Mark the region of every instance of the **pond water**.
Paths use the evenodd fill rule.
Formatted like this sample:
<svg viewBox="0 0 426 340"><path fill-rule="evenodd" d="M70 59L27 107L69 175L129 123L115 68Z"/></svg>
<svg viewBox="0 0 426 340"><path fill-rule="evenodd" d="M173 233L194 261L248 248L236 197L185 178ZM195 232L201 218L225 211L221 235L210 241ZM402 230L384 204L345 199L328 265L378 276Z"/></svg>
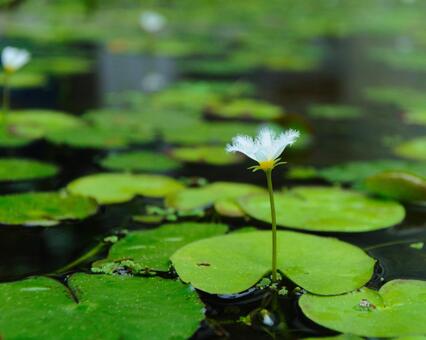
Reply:
<svg viewBox="0 0 426 340"><path fill-rule="evenodd" d="M388 31L378 35L367 31L350 34L325 34L312 37L308 43L322 51L317 67L298 70L276 69L261 66L227 72L214 72L188 67L193 63L206 60L223 61L228 56L215 54L213 58L201 50L191 55L176 57L129 51L119 52L101 42L55 42L41 43L28 37L1 36L1 46L19 46L35 52L32 59L51 51L65 50L72 55L83 55L92 62L89 68L75 73L50 75L44 87L12 90L11 102L14 110L39 108L63 111L80 117L90 110L109 108L127 110L127 106L119 101L131 91L139 93L158 93L184 81L191 82L199 81L236 83L247 82L255 87L253 97L275 104L290 114L274 121L283 128L290 123L302 127L302 133L310 134L312 139L307 147L292 150L284 156L289 165L274 172L274 184L277 189L302 185L330 185L327 181L314 176L307 179L290 178L284 175L288 170L300 166L321 168L347 162L397 158L391 147L399 142L425 135L425 126L420 124L407 124L404 109L389 100L381 101L366 97L366 93L373 88L413 88L421 93L426 87L426 64L415 67L389 63L385 58L374 58L372 51L404 51L408 54L424 53L424 47L403 28L400 33L396 24ZM0 281L13 281L33 275L51 275L65 282L68 275L75 272L90 272L91 263L106 256L109 247L102 240L109 235L124 235L123 230L157 229L158 223L137 223L131 216L143 214L147 205L162 205L162 199L137 197L128 202L101 206L96 214L80 221L63 221L53 228L3 225L0 229ZM299 338L339 334L314 323L304 316L297 303L300 292L295 292L283 297L268 293L264 290L253 289L240 296L219 296L198 292L206 307L206 318L192 339L244 339ZM377 289L392 279L409 279L426 280L426 248L409 246L426 241L426 208L418 204L406 203L406 218L395 226L375 231L355 233L322 232L313 234L335 237L358 246L378 260L373 277L366 286ZM80 148L53 143L40 139L20 148L0 148L0 157L24 157L53 163L60 167L59 173L49 179L0 183L0 194L35 191L54 191L64 188L69 182L86 175L105 171L98 161L120 148ZM243 182L266 186L264 176L245 170L251 163L247 160L244 164L216 165L185 163L179 168L165 173L174 178L204 178L211 182L224 181ZM339 117L324 118L310 113L312 106L320 104L356 107L364 113L360 117L343 119ZM268 222L221 217L210 208L202 218L184 217L179 219L227 223L232 231L246 225L269 230ZM174 146L158 137L144 143L134 143L125 150L147 150L163 154ZM263 323L265 310L269 310L274 326ZM238 320L251 313L252 325L246 325ZM396 2L405 8L416 5L414 1ZM223 119L212 116L205 119L210 125ZM175 271L159 275L168 278L177 278ZM297 286L285 279L287 288L290 292ZM89 254L84 260L71 264L85 254ZM178 110L169 115L180 115ZM175 116L169 124L175 124Z"/></svg>

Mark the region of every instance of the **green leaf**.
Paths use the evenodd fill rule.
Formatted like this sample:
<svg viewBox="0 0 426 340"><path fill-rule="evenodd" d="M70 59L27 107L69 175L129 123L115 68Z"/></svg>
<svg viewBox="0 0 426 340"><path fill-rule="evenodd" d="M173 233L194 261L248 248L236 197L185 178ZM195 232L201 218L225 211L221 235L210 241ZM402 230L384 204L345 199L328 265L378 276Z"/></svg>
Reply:
<svg viewBox="0 0 426 340"><path fill-rule="evenodd" d="M386 171L367 178L364 183L367 190L372 193L385 197L397 200L411 202L419 202L426 201L426 178L407 172L399 171Z"/></svg>
<svg viewBox="0 0 426 340"><path fill-rule="evenodd" d="M10 77L9 84L12 90L15 89L25 89L42 87L47 84L47 80L46 76L40 73L20 72ZM0 86L3 87L4 81L4 74L0 74Z"/></svg>
<svg viewBox="0 0 426 340"><path fill-rule="evenodd" d="M169 261L170 256L178 249L191 242L201 239L224 234L228 229L226 225L220 224L212 224L187 222L178 224L167 224L152 230L148 230L131 232L118 242L112 246L106 259L98 261L93 264L92 271L97 272L102 272L113 273L120 269L129 269L134 274L152 270L157 271L168 271L170 266Z"/></svg>
<svg viewBox="0 0 426 340"><path fill-rule="evenodd" d="M353 232L370 231L389 227L401 222L405 216L405 210L403 206L396 202L370 198L358 192L332 187L307 187L296 187L290 190L275 193L275 201L277 213L277 225L299 229L317 231ZM270 223L271 219L268 194L252 195L238 199L241 209L248 215L256 219Z"/></svg>
<svg viewBox="0 0 426 340"><path fill-rule="evenodd" d="M113 170L117 170L133 172L145 171L150 172L171 171L180 167L180 163L171 159L168 157L160 153L145 151L129 151L131 152L115 153L111 153L100 161L100 164L105 168Z"/></svg>
<svg viewBox="0 0 426 340"><path fill-rule="evenodd" d="M11 225L28 225L51 226L58 224L61 220L76 219L83 219L97 212L97 204L92 200L84 197L69 195L65 193L47 192L35 192L33 193L27 193L9 194L0 196L0 223Z"/></svg>
<svg viewBox="0 0 426 340"><path fill-rule="evenodd" d="M83 177L77 179L68 184L67 188L71 193L94 198L98 203L103 204L122 203L130 200L139 195L150 197L163 197L185 188L178 182L170 177L158 175L148 175L120 173L99 173Z"/></svg>
<svg viewBox="0 0 426 340"><path fill-rule="evenodd" d="M15 158L2 158L0 161L0 181L14 181L29 180L43 178L52 176L56 174L59 168L51 164L42 162L35 160Z"/></svg>
<svg viewBox="0 0 426 340"><path fill-rule="evenodd" d="M219 201L227 200L229 205L229 201L235 201L236 198L250 194L263 193L266 191L262 188L250 184L229 182L216 182L199 188L188 188L174 193L166 197L166 205L174 208L178 210L193 210L193 209L209 207ZM238 207L234 204L232 208L234 214ZM218 212L224 211L222 208ZM240 210L240 214L244 215Z"/></svg>
<svg viewBox="0 0 426 340"><path fill-rule="evenodd" d="M399 156L407 158L421 161L426 160L426 137L419 137L405 142L395 147L394 152Z"/></svg>
<svg viewBox="0 0 426 340"><path fill-rule="evenodd" d="M154 278L143 278L101 275L75 274L68 279L69 289L56 280L44 277L34 277L20 281L0 284L0 296L2 303L0 307L0 332L5 339L74 339L140 339L142 334L144 339L188 339L196 330L203 317L202 305L195 292L177 281Z"/></svg>
<svg viewBox="0 0 426 340"><path fill-rule="evenodd" d="M340 334L335 336L317 337L311 337L303 338L303 340L363 340L363 338L355 335L347 334Z"/></svg>
<svg viewBox="0 0 426 340"><path fill-rule="evenodd" d="M364 114L361 108L355 106L332 104L325 104L323 105L315 105L310 107L308 112L310 116L317 118L331 119L333 120L358 118Z"/></svg>
<svg viewBox="0 0 426 340"><path fill-rule="evenodd" d="M227 153L224 147L216 146L193 146L189 147L185 147L175 148L171 151L171 155L176 159L183 162L196 163L204 163L214 165L227 165L236 163L240 161L241 157L236 154Z"/></svg>
<svg viewBox="0 0 426 340"><path fill-rule="evenodd" d="M426 282L414 280L394 280L387 283L378 291L365 288L344 295L325 297L305 294L298 300L304 314L313 321L325 327L338 331L369 337L391 337L415 335L424 335L426 331Z"/></svg>
<svg viewBox="0 0 426 340"><path fill-rule="evenodd" d="M173 264L180 278L185 282L190 283L198 289L213 294L230 294L242 292L253 286L265 275L271 270L271 231L248 231L243 233L234 233L193 242L178 250L171 258ZM356 289L364 285L370 278L373 272L375 261L364 253L361 249L336 239L285 231L278 231L278 269L293 282L311 292L324 295L339 294Z"/></svg>
<svg viewBox="0 0 426 340"><path fill-rule="evenodd" d="M245 98L241 98L239 99L235 99L229 102L216 102L210 103L208 110L212 115L227 119L247 118L259 120L270 120L277 119L285 115L280 107L267 102L255 99Z"/></svg>

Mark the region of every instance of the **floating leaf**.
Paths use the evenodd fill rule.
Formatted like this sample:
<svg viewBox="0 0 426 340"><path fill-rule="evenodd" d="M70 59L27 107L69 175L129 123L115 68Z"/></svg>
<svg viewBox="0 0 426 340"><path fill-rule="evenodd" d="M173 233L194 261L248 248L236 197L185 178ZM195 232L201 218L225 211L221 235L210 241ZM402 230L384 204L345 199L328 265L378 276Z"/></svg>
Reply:
<svg viewBox="0 0 426 340"><path fill-rule="evenodd" d="M149 230L131 232L118 242L112 246L106 259L95 262L91 271L99 272L113 273L120 269L126 269L135 274L152 270L159 271L168 271L170 266L169 261L170 256L178 249L191 242L201 239L224 234L228 229L226 225L220 224L214 224L185 222L178 224L167 224L155 229Z"/></svg>
<svg viewBox="0 0 426 340"><path fill-rule="evenodd" d="M193 242L178 250L171 258L173 265L181 279L199 289L212 294L231 294L241 292L253 286L265 275L271 270L271 231L248 231L243 233L234 233ZM333 294L339 294L356 289L364 285L370 278L373 272L375 261L358 248L350 244L335 239L287 231L278 231L278 267L287 277L298 285L313 293L326 295Z"/></svg>
<svg viewBox="0 0 426 340"><path fill-rule="evenodd" d="M394 280L387 283L378 291L365 288L343 295L326 297L305 294L298 300L304 314L313 321L325 327L339 331L369 337L391 337L415 335L422 335L426 333L426 282L414 280Z"/></svg>
<svg viewBox="0 0 426 340"><path fill-rule="evenodd" d="M217 200L214 204L215 211L220 215L224 216L237 218L238 217L244 217L245 215L244 213L236 202L235 199L229 198L225 199L223 199Z"/></svg>
<svg viewBox="0 0 426 340"><path fill-rule="evenodd" d="M407 141L397 146L394 150L397 155L407 158L421 161L426 160L426 137L419 137L414 139Z"/></svg>
<svg viewBox="0 0 426 340"><path fill-rule="evenodd" d="M204 163L214 165L226 165L236 163L242 158L235 154L227 153L224 147L216 146L193 146L191 147L186 147L174 148L171 153L174 158L180 161L186 162L199 163Z"/></svg>
<svg viewBox="0 0 426 340"><path fill-rule="evenodd" d="M51 164L42 162L35 160L15 158L2 158L0 161L0 181L14 181L29 180L43 178L55 175L58 171L57 167Z"/></svg>
<svg viewBox="0 0 426 340"><path fill-rule="evenodd" d="M355 335L349 334L340 334L335 336L317 337L311 337L303 338L303 340L363 340L363 338Z"/></svg>
<svg viewBox="0 0 426 340"><path fill-rule="evenodd" d="M250 184L229 182L217 182L198 188L187 188L170 195L166 197L166 205L174 208L178 210L190 210L200 208L208 207L214 204L215 202L225 200L231 200L235 201L236 198L250 194L260 193L264 193L265 189ZM233 210L239 208L234 205Z"/></svg>
<svg viewBox="0 0 426 340"><path fill-rule="evenodd" d="M346 105L328 104L322 105L315 105L309 108L309 115L316 118L321 118L337 120L338 119L346 119L357 118L363 115L363 111L358 107Z"/></svg>
<svg viewBox="0 0 426 340"><path fill-rule="evenodd" d="M20 281L0 284L0 295L2 302L0 309L0 332L5 339L93 339L97 338L108 339L138 339L143 334L143 339L183 339L190 338L203 318L202 304L195 293L179 282L157 278L141 278L120 276L75 274L68 279L69 289L56 280L44 277L34 277Z"/></svg>
<svg viewBox="0 0 426 340"><path fill-rule="evenodd" d="M372 193L385 197L408 202L417 202L426 201L426 178L407 172L399 171L386 171L367 178L364 183L367 190Z"/></svg>
<svg viewBox="0 0 426 340"><path fill-rule="evenodd" d="M241 98L228 102L224 102L211 103L208 108L209 113L215 116L231 119L242 118L249 118L259 120L273 120L281 117L285 114L280 107L264 101L247 98Z"/></svg>
<svg viewBox="0 0 426 340"><path fill-rule="evenodd" d="M46 76L40 73L18 72L11 77L10 78L9 84L12 89L19 89L36 88L45 86L47 82ZM0 73L0 86L3 87L4 81L4 75Z"/></svg>
<svg viewBox="0 0 426 340"><path fill-rule="evenodd" d="M29 225L52 226L58 224L61 220L76 219L83 219L97 212L97 206L94 201L85 197L76 196L53 192L36 192L34 193L29 193L9 194L0 196L0 223L11 225Z"/></svg>
<svg viewBox="0 0 426 340"><path fill-rule="evenodd" d="M297 187L287 191L275 193L275 201L277 212L277 225L306 230L321 231L354 232L369 231L386 228L399 223L404 219L405 213L404 207L396 202L373 199L355 191L345 190L335 187ZM271 219L269 201L267 194L245 196L238 199L241 209L251 217L270 223Z"/></svg>
<svg viewBox="0 0 426 340"><path fill-rule="evenodd" d="M28 65L28 69L36 71L40 73L44 73L58 75L69 75L73 74L86 73L90 70L91 66L91 61L79 56L51 56L40 58L35 59Z"/></svg>
<svg viewBox="0 0 426 340"><path fill-rule="evenodd" d="M106 169L126 171L132 172L147 171L157 172L174 170L180 167L180 163L160 153L145 151L129 151L131 152L113 153L102 159L99 163Z"/></svg>
<svg viewBox="0 0 426 340"><path fill-rule="evenodd" d="M86 176L75 180L68 184L67 188L71 193L94 198L98 203L103 204L122 203L130 200L139 195L150 197L164 197L177 191L183 189L183 185L170 177L158 175L147 175L120 173L99 173L92 175Z"/></svg>
<svg viewBox="0 0 426 340"><path fill-rule="evenodd" d="M26 145L30 143L34 140L34 138L27 136L23 136L18 133L14 131L13 127L11 128L7 127L9 128L1 128L0 131L0 147L9 148L17 147L21 147Z"/></svg>

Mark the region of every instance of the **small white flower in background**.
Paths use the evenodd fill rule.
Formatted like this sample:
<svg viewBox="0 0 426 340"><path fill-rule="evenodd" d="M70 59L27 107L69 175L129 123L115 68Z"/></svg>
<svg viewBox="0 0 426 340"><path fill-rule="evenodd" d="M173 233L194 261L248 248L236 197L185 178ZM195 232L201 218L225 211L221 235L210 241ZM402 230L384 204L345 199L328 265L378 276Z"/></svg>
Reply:
<svg viewBox="0 0 426 340"><path fill-rule="evenodd" d="M239 135L233 138L231 144L226 145L226 152L240 152L251 158L259 163L259 166L251 167L255 170L272 170L277 165L279 165L280 156L286 147L293 144L300 135L298 131L290 129L277 135L271 128L262 128L256 138L245 135Z"/></svg>
<svg viewBox="0 0 426 340"><path fill-rule="evenodd" d="M7 47L3 49L1 57L3 69L8 73L12 73L23 67L23 66L29 62L31 56L29 52L24 49L20 49L12 47Z"/></svg>
<svg viewBox="0 0 426 340"><path fill-rule="evenodd" d="M152 11L146 11L141 14L139 19L139 23L143 30L144 30L150 33L156 33L160 31L165 27L166 23L166 18L162 15L156 12Z"/></svg>

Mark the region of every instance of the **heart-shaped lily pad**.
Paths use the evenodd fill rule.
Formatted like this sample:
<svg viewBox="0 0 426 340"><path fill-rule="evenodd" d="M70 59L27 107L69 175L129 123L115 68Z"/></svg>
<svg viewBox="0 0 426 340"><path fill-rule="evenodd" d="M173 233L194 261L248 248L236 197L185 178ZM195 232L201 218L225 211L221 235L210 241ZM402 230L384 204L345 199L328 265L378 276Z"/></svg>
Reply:
<svg viewBox="0 0 426 340"><path fill-rule="evenodd" d="M194 292L180 282L158 278L141 278L120 276L75 274L68 279L69 289L56 280L44 277L34 277L20 281L0 284L0 297L2 301L0 308L0 334L6 339L106 339L110 340L121 339L156 339L189 339L199 326L200 321L204 318L202 310L203 306Z"/></svg>
<svg viewBox="0 0 426 340"><path fill-rule="evenodd" d="M56 174L58 170L56 166L46 163L35 160L15 158L4 158L0 160L0 181L15 181L28 180L42 178L52 176Z"/></svg>
<svg viewBox="0 0 426 340"><path fill-rule="evenodd" d="M236 154L227 153L224 147L218 146L194 146L190 147L184 147L176 148L172 150L171 155L176 159L183 162L198 163L204 163L214 165L226 165L236 163L241 160L240 156Z"/></svg>
<svg viewBox="0 0 426 340"><path fill-rule="evenodd" d="M130 171L128 172L150 171L155 172L170 171L180 167L180 163L160 153L145 151L129 151L131 152L116 153L110 154L99 162L105 168L113 170Z"/></svg>
<svg viewBox="0 0 426 340"><path fill-rule="evenodd" d="M212 294L231 294L241 292L253 286L266 274L271 270L271 231L248 231L243 233L235 233L223 236L219 236L191 243L177 251L171 258L173 265L181 279L199 289ZM335 239L286 231L278 231L278 267L287 277L298 285L313 293L326 295L335 294L341 294L362 287L370 278L373 272L375 261L365 254L363 250L352 245Z"/></svg>
<svg viewBox="0 0 426 340"><path fill-rule="evenodd" d="M216 182L199 188L188 188L177 192L166 197L166 205L182 211L208 207L219 201L227 200L229 205L229 201L234 201L233 209L234 213L238 208L240 210L240 214L244 215L235 203L236 198L250 194L264 193L265 189L250 184L229 182Z"/></svg>
<svg viewBox="0 0 426 340"><path fill-rule="evenodd" d="M99 173L92 175L86 176L75 180L68 184L67 188L71 193L94 198L98 203L103 204L121 203L129 201L138 195L153 197L162 197L171 194L184 188L182 184L170 177L158 175L149 175L118 173Z"/></svg>
<svg viewBox="0 0 426 340"><path fill-rule="evenodd" d="M386 171L367 178L364 183L367 190L372 193L377 194L381 196L403 201L412 202L421 202L426 201L426 178L408 172L398 171Z"/></svg>
<svg viewBox="0 0 426 340"><path fill-rule="evenodd" d="M85 197L70 195L65 193L47 192L35 192L33 193L24 193L4 195L0 196L0 224L15 225L28 225L51 226L58 224L61 220L76 219L83 219L97 212L97 205L95 201Z"/></svg>
<svg viewBox="0 0 426 340"><path fill-rule="evenodd" d="M320 231L353 232L361 232L386 228L401 222L405 216L405 210L403 206L396 202L370 198L360 193L335 187L297 187L287 191L277 192L275 196L277 215L277 224L281 226L307 230ZM261 195L251 195L238 199L240 206L244 212L253 218L271 223L269 200L267 194Z"/></svg>
<svg viewBox="0 0 426 340"><path fill-rule="evenodd" d="M339 331L369 337L391 337L415 335L424 335L426 331L426 281L410 280L394 280L387 283L378 291L365 288L343 295L327 297L304 294L298 302L306 316L315 322L325 327Z"/></svg>
<svg viewBox="0 0 426 340"><path fill-rule="evenodd" d="M187 222L178 224L167 224L152 230L138 231L132 232L112 246L106 259L95 262L92 267L92 271L97 272L113 273L120 269L124 269L131 270L132 273L139 273L152 270L159 271L168 271L170 266L169 261L170 256L178 249L191 242L201 239L224 234L228 229L226 225L220 224L194 223Z"/></svg>
<svg viewBox="0 0 426 340"><path fill-rule="evenodd" d="M419 137L414 139L407 141L395 147L394 152L399 156L411 159L418 160L422 160L420 161L426 160L426 137Z"/></svg>

